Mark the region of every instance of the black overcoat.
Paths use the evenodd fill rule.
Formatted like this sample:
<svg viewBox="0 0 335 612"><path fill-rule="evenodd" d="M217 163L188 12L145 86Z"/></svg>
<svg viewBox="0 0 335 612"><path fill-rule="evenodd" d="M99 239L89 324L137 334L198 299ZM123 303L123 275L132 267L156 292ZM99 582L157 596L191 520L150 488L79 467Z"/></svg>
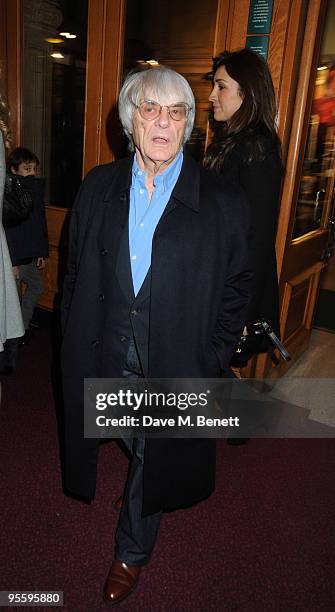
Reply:
<svg viewBox="0 0 335 612"><path fill-rule="evenodd" d="M249 223L248 204L238 187L229 186L203 169L192 159L185 157L180 175L153 238L151 268L151 290L148 375L153 378L218 377L227 367L244 324L248 303L250 274L248 268L247 236ZM104 312L110 306L100 297L107 293L108 284L116 281L105 271L113 269L116 264L121 236L128 219L132 158L93 168L84 181L76 200L71 219L69 266L64 285L62 313L64 334L62 352L63 387L65 408L66 486L72 493L92 499L95 493L98 441L83 438L83 377L99 377L102 371L112 377L120 377L120 371L105 372L101 362L104 340L114 331L106 328ZM193 503L209 495L214 490L215 456L215 440L159 439L146 439L145 455L143 515L163 509L171 509Z"/></svg>
<svg viewBox="0 0 335 612"><path fill-rule="evenodd" d="M283 168L278 149L278 144L273 138L259 130L254 130L240 135L240 140L231 153L227 155L221 175L242 187L250 204L251 225L250 244L250 253L253 275L250 289L251 295L247 315L247 321L257 320L265 318L274 328L279 336L279 305L277 267L275 245L280 196L283 173ZM251 152L254 156L252 160L247 159ZM261 152L257 153L257 145L261 147Z"/></svg>

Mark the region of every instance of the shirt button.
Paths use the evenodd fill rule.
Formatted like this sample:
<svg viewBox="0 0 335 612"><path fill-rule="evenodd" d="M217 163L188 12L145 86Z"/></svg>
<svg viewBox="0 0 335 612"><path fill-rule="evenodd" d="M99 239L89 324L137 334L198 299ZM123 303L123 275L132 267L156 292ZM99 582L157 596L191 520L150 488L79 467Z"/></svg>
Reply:
<svg viewBox="0 0 335 612"><path fill-rule="evenodd" d="M100 294L98 299L99 299L100 302L103 302L105 298L104 295L105 294Z"/></svg>
<svg viewBox="0 0 335 612"><path fill-rule="evenodd" d="M140 223L140 227L143 228L144 227L144 223Z"/></svg>
<svg viewBox="0 0 335 612"><path fill-rule="evenodd" d="M131 259L134 260L138 259L137 258L137 256L136 255L132 255Z"/></svg>
<svg viewBox="0 0 335 612"><path fill-rule="evenodd" d="M140 170L139 169L138 175L141 176L142 176L143 172Z"/></svg>
<svg viewBox="0 0 335 612"><path fill-rule="evenodd" d="M142 195L144 193L144 189L141 188L139 191L140 194Z"/></svg>

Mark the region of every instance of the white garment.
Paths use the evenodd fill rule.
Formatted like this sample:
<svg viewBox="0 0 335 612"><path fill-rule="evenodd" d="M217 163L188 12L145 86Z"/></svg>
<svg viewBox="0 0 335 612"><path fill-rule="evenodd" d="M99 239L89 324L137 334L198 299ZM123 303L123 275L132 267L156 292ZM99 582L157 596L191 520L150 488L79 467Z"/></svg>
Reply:
<svg viewBox="0 0 335 612"><path fill-rule="evenodd" d="M12 265L9 253L5 234L2 223L2 213L3 195L6 172L5 153L2 134L0 130L0 352L4 349L3 344L7 339L20 337L24 335L24 329L18 295L15 281L12 270Z"/></svg>

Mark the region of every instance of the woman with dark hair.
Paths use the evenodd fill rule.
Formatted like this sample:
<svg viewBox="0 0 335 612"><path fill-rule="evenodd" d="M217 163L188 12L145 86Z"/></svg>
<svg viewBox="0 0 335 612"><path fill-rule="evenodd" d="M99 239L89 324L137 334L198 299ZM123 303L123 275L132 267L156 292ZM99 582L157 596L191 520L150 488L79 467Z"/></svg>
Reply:
<svg viewBox="0 0 335 612"><path fill-rule="evenodd" d="M279 139L276 130L276 103L273 85L269 69L265 61L257 54L246 48L235 52L224 52L213 60L213 89L209 98L213 105L214 140L207 150L204 165L241 186L248 197L251 210L251 235L250 244L253 272L250 303L246 322L246 326L252 322L265 319L279 335L278 288L275 247L275 240L282 175L282 168ZM250 335L245 342L243 351L235 354L232 365L244 365L253 354L266 351L269 347L267 340Z"/></svg>

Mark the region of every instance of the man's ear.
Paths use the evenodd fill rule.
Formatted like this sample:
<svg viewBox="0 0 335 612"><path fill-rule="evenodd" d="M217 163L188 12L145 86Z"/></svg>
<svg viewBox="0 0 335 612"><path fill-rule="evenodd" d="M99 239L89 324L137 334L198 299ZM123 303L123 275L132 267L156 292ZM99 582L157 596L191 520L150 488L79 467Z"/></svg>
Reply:
<svg viewBox="0 0 335 612"><path fill-rule="evenodd" d="M10 172L15 175L17 174L17 170L15 169L13 165L10 167Z"/></svg>

